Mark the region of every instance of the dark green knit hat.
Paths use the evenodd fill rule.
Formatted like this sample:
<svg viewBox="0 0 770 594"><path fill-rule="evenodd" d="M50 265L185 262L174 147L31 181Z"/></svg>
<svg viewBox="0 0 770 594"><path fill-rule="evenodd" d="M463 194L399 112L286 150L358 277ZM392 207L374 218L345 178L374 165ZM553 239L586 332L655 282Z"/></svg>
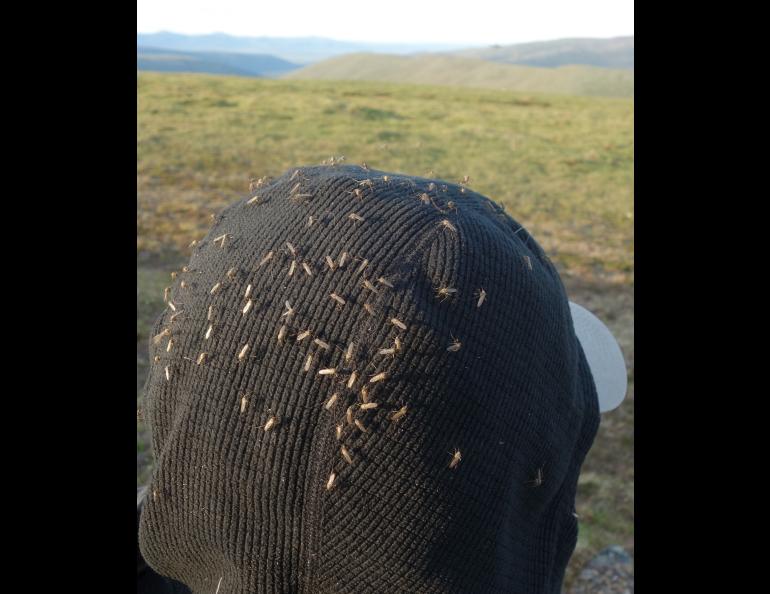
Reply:
<svg viewBox="0 0 770 594"><path fill-rule="evenodd" d="M223 211L175 281L151 342L152 367L146 387L146 410L152 433L155 467L140 525L141 552L152 568L185 584L195 593L423 593L558 593L578 534L574 506L579 469L598 429L597 391L572 325L567 297L556 270L530 235L490 200L462 186L352 166L325 166L294 169Z"/></svg>

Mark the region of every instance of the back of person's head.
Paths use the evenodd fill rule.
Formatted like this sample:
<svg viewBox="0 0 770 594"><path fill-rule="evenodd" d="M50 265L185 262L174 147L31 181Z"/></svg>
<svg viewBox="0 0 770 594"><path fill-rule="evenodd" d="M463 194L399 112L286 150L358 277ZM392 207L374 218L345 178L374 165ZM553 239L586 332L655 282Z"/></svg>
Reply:
<svg viewBox="0 0 770 594"><path fill-rule="evenodd" d="M574 506L579 469L599 427L597 391L575 331L565 290L555 269L533 238L492 201L462 186L350 166L293 169L222 212L176 279L151 343L152 367L146 388L146 415L151 427L155 467L141 519L140 540L143 557L156 570L189 586L193 592L320 593L558 593L578 535Z"/></svg>

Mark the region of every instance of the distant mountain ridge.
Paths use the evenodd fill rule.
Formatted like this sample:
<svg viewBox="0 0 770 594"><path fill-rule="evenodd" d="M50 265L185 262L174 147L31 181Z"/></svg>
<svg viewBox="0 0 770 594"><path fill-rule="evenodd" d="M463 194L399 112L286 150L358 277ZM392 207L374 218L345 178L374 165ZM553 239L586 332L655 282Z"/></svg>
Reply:
<svg viewBox="0 0 770 594"><path fill-rule="evenodd" d="M543 67L556 67L570 65L584 65L609 68L634 69L634 36L605 39L566 39L482 48L473 48L450 52L458 56L488 60L498 62Z"/></svg>
<svg viewBox="0 0 770 594"><path fill-rule="evenodd" d="M442 54L423 54L411 56L399 56L361 53L336 57L290 72L282 77L292 79L348 80L359 80L504 89L517 91L568 94L573 95L619 97L632 97L634 92L634 72L629 69L612 69L581 65L562 66L555 68L543 68Z"/></svg>
<svg viewBox="0 0 770 594"><path fill-rule="evenodd" d="M216 52L189 52L151 47L137 47L137 69L142 70L169 72L190 72L231 75L265 77L277 77L300 67L299 65L271 55Z"/></svg>
<svg viewBox="0 0 770 594"><path fill-rule="evenodd" d="M241 37L218 33L202 35L187 35L169 32L137 34L137 46L169 49L186 52L212 52L269 54L294 63L305 64L348 53L367 51L401 54L430 51L445 51L456 50L462 47L458 44L396 44L342 41L318 37L287 38L267 37Z"/></svg>
<svg viewBox="0 0 770 594"><path fill-rule="evenodd" d="M468 47L461 44L396 44L342 41L318 37L288 38L266 37L241 37L218 33L202 35L187 35L169 32L137 34L137 45L185 52L266 54L297 64L304 65L337 56L352 53L380 53L402 55L421 53L440 53L499 62L544 67L556 67L566 65L586 65L600 67L634 69L634 36L608 38L573 38L515 44Z"/></svg>
<svg viewBox="0 0 770 594"><path fill-rule="evenodd" d="M190 35L163 32L150 34L137 34L137 69L171 72L195 72L244 76L301 78L335 80L361 80L494 88L537 92L620 97L632 97L634 90L634 36L605 39L566 39L518 44L470 48L443 47L435 44L389 44L341 41L316 37L299 38L237 37L224 34Z"/></svg>

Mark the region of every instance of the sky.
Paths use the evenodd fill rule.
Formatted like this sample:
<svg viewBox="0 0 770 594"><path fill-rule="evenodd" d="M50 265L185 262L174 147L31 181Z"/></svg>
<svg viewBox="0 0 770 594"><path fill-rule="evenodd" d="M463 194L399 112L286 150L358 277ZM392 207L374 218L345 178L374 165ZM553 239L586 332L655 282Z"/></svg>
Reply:
<svg viewBox="0 0 770 594"><path fill-rule="evenodd" d="M137 0L137 33L168 31L188 34L223 33L239 36L301 37L314 36L341 40L395 43L451 43L475 45L507 44L572 37L609 37L634 35L634 0L390 0L368 3L362 0Z"/></svg>

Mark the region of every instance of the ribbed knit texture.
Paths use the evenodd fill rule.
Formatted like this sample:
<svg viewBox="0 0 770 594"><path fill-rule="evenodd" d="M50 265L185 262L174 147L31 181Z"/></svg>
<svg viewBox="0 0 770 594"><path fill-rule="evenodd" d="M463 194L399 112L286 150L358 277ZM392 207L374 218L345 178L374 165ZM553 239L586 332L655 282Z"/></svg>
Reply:
<svg viewBox="0 0 770 594"><path fill-rule="evenodd" d="M197 594L262 593L483 593L558 594L577 535L574 503L579 469L598 429L599 415L595 387L572 325L566 294L555 269L531 236L493 201L458 185L349 166L321 166L290 171L221 213L171 288L168 306L155 325L145 406L152 433L155 467L140 525L140 547L145 560L158 572L182 582Z"/></svg>

